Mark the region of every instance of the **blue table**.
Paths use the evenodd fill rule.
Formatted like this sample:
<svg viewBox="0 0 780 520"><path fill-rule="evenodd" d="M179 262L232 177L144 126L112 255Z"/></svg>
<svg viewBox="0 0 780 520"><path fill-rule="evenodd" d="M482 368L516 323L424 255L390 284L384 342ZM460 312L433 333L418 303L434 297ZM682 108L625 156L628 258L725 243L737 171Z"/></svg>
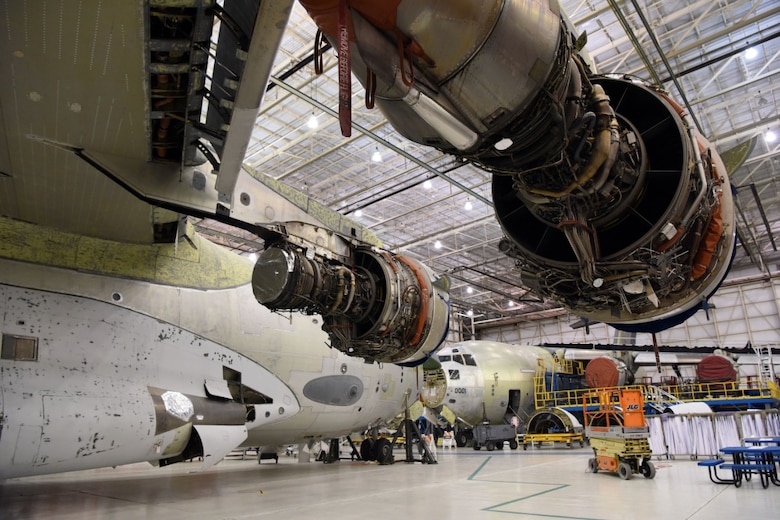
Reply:
<svg viewBox="0 0 780 520"><path fill-rule="evenodd" d="M750 481L753 474L758 474L763 487L767 488L770 483L780 486L780 479L778 479L777 465L780 461L780 446L759 446L740 446L724 447L719 450L723 453L732 456L733 463L722 463L719 467L723 469L731 469L733 477L733 482L736 487L740 487L743 480Z"/></svg>
<svg viewBox="0 0 780 520"><path fill-rule="evenodd" d="M764 437L753 437L745 438L744 441L746 444L757 445L771 445L780 446L780 437L766 436Z"/></svg>

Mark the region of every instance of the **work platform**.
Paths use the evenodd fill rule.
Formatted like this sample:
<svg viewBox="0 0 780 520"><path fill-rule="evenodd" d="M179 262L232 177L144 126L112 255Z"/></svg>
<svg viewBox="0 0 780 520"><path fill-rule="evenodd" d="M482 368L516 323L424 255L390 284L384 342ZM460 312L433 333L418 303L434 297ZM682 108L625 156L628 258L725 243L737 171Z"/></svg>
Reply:
<svg viewBox="0 0 780 520"><path fill-rule="evenodd" d="M743 382L693 383L670 385L654 385L650 384L628 385L621 388L638 389L642 391L645 404L645 412L649 415L663 413L672 405L689 402L704 402L714 411L741 411L753 409L768 409L777 408L780 404L780 387L772 381L760 381L752 380ZM536 409L557 407L578 415L582 413L584 396L600 389L590 388L555 390L555 374L547 374L537 369L534 398ZM590 405L597 406L596 397L590 397L591 401L585 401Z"/></svg>

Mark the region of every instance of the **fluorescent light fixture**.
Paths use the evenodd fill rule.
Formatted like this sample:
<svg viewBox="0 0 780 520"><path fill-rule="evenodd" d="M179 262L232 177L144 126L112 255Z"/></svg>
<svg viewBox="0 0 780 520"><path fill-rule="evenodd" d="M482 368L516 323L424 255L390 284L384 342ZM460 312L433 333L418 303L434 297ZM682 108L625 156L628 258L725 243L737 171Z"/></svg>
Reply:
<svg viewBox="0 0 780 520"><path fill-rule="evenodd" d="M315 129L318 128L319 124L317 119L315 115L313 113L309 119L308 119L307 123L307 127L311 129Z"/></svg>
<svg viewBox="0 0 780 520"><path fill-rule="evenodd" d="M744 55L747 60L751 60L756 58L758 55L758 51L755 47L750 47L745 51Z"/></svg>

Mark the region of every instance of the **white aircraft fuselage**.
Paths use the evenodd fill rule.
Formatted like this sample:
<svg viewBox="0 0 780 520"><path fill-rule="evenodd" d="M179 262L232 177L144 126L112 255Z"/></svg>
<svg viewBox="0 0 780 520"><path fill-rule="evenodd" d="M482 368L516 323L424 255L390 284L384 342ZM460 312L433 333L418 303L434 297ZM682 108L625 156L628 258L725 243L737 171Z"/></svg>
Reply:
<svg viewBox="0 0 780 520"><path fill-rule="evenodd" d="M0 218L0 311L3 339L0 366L0 479L150 461L165 464L189 457L201 444L206 468L237 447L282 445L343 436L394 417L402 408L407 392L412 401L419 388L416 369L353 359L328 346L320 315L274 314L256 302L250 286L252 262L191 233L177 244L135 245L88 238Z"/></svg>
<svg viewBox="0 0 780 520"><path fill-rule="evenodd" d="M427 406L434 407L445 405L459 420L474 425L486 419L491 424L502 424L508 416L515 416L525 422L534 409L534 377L540 362L544 372L552 369L552 355L541 347L512 345L491 341L469 341L445 346L437 354L446 383L446 392L424 393Z"/></svg>

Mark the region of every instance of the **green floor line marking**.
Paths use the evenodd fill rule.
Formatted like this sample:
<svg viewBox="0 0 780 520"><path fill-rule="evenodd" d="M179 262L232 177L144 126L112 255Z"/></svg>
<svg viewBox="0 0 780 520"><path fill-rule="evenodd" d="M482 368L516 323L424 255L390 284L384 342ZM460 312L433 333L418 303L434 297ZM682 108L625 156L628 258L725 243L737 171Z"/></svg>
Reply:
<svg viewBox="0 0 780 520"><path fill-rule="evenodd" d="M467 479L472 481L500 483L523 484L530 484L552 486L556 486L549 489L490 506L482 509L482 511L487 511L518 515L560 519L569 520L603 520L598 518L557 515L552 514L532 513L517 511L510 511L497 509L502 507L559 490L570 486L567 484L557 484L537 482L510 481L486 479L476 479L477 475L481 472L492 458L490 455L484 462L477 467Z"/></svg>
<svg viewBox="0 0 780 520"><path fill-rule="evenodd" d="M587 517L578 517L558 515L551 515L539 513L538 512L532 513L519 512L509 511L503 511L487 508L482 511L488 511L495 512L518 515L522 515L534 517L538 517L553 518L571 520L603 520Z"/></svg>
<svg viewBox="0 0 780 520"><path fill-rule="evenodd" d="M491 460L492 456L488 456L482 464L466 479L469 480L473 480L475 477L490 460Z"/></svg>
<svg viewBox="0 0 780 520"><path fill-rule="evenodd" d="M529 495L487 507L482 509L482 511L487 511L526 516L564 519L569 520L602 520L595 518L587 517L571 516L548 514L544 514L536 512L532 513L518 511L500 510L498 508L555 491L568 487L569 487L568 483L550 489Z"/></svg>

